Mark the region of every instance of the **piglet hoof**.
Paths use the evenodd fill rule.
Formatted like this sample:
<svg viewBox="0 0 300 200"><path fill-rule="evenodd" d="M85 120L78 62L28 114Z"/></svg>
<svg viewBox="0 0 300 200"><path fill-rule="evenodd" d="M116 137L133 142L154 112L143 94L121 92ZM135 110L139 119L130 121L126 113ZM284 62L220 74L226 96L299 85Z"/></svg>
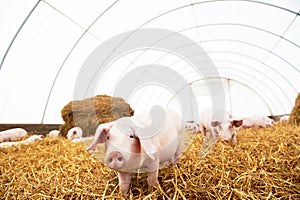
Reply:
<svg viewBox="0 0 300 200"><path fill-rule="evenodd" d="M175 161L177 162L171 162L171 166L176 168L177 166L179 169L180 165L179 161Z"/></svg>
<svg viewBox="0 0 300 200"><path fill-rule="evenodd" d="M158 171L153 171L155 172L150 172L148 178L148 194L152 193L158 186L159 185L157 177L158 175L158 173L157 175Z"/></svg>
<svg viewBox="0 0 300 200"><path fill-rule="evenodd" d="M129 194L125 193L126 194L121 193L121 195L120 193L121 199L127 200L131 198L130 197Z"/></svg>
<svg viewBox="0 0 300 200"><path fill-rule="evenodd" d="M129 195L129 185L127 186L128 185L124 186L119 186L120 188L120 194L123 199L128 199Z"/></svg>
<svg viewBox="0 0 300 200"><path fill-rule="evenodd" d="M159 186L158 187L158 182L157 184L151 185L148 186L148 192L147 190L148 194L150 194L156 191Z"/></svg>

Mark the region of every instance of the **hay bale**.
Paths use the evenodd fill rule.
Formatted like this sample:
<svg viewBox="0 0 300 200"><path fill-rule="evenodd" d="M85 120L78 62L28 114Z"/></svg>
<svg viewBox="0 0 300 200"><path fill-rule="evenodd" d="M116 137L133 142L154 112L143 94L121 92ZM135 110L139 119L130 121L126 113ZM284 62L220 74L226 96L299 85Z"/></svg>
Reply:
<svg viewBox="0 0 300 200"><path fill-rule="evenodd" d="M295 101L295 106L294 106L290 115L289 123L290 121L290 123L294 123L298 125L300 124L300 93L299 93Z"/></svg>
<svg viewBox="0 0 300 200"><path fill-rule="evenodd" d="M134 114L134 110L121 98L118 98L105 95L97 95L97 96L89 98L79 101L72 101L67 104L61 111L61 115L65 123L60 126L60 132L62 136L66 136L68 130L74 126L78 126L82 128L83 132L83 136L89 136L94 134L97 127L100 124L116 120L116 119L127 116L131 116Z"/></svg>

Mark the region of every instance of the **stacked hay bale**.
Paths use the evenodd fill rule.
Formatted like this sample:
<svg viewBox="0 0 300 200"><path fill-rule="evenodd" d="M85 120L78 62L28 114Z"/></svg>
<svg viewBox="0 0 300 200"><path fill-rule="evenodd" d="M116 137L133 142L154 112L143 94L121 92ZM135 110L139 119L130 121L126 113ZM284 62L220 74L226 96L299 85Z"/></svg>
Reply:
<svg viewBox="0 0 300 200"><path fill-rule="evenodd" d="M300 124L300 93L299 93L295 101L295 105L291 112L289 121L290 123L294 123L298 125Z"/></svg>
<svg viewBox="0 0 300 200"><path fill-rule="evenodd" d="M89 136L94 134L97 127L100 124L116 120L116 119L127 116L131 116L134 114L134 110L121 98L118 98L105 95L97 95L97 96L89 98L79 101L72 101L67 104L61 111L61 115L65 123L60 126L60 131L61 135L66 136L69 129L73 127L78 126L82 128L84 137Z"/></svg>

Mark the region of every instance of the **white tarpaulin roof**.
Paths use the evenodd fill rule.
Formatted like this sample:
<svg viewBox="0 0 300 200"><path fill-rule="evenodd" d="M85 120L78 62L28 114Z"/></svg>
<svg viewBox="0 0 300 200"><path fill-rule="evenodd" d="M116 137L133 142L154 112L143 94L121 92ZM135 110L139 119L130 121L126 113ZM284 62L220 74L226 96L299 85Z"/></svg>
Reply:
<svg viewBox="0 0 300 200"><path fill-rule="evenodd" d="M1 1L0 3L0 123L61 123L60 111L65 104L74 99L81 99L100 94L123 97L139 113L156 104L173 107L181 111L186 110L185 120L197 119L197 112L206 107L222 107L236 115L246 115L256 113L275 115L290 113L297 95L300 90L300 0L271 0L267 1L253 0L209 0L205 1L187 0L147 0L115 0L87 0L49 0L43 1L29 0L23 1L19 0Z"/></svg>

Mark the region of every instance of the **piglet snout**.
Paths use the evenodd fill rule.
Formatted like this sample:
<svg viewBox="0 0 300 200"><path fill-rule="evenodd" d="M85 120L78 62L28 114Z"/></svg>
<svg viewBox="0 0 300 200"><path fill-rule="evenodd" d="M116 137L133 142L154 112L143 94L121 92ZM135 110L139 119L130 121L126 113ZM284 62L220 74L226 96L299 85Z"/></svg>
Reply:
<svg viewBox="0 0 300 200"><path fill-rule="evenodd" d="M119 152L118 151L114 151L110 153L109 153L106 159L106 164L112 169L119 169L123 167L124 167L125 163L125 159L123 155Z"/></svg>

